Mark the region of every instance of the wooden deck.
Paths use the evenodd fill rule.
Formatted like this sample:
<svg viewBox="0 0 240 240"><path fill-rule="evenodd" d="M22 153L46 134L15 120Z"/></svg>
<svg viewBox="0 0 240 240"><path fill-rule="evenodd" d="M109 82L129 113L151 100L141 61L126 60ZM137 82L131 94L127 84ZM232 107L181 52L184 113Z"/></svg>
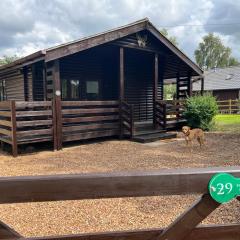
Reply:
<svg viewBox="0 0 240 240"><path fill-rule="evenodd" d="M134 119L134 107L125 102L113 101L60 101L60 106L54 101L39 101L35 102L17 101L0 102L0 142L11 144L13 156L17 156L17 150L19 145L32 143L45 142L53 142L55 150L61 150L63 143L73 141L113 136L122 138L127 136L129 138L141 142L147 142L176 136L165 133L169 129L173 129L178 127L185 121L182 117L182 113L184 106L182 101L159 101L155 103L155 118L150 125L150 130L146 125L139 128Z"/></svg>

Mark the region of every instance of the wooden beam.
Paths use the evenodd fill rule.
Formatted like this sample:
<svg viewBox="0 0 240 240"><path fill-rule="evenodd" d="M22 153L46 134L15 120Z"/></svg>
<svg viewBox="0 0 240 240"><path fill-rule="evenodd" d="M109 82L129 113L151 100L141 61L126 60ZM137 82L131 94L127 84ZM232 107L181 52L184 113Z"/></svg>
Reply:
<svg viewBox="0 0 240 240"><path fill-rule="evenodd" d="M157 240L158 235L162 233L164 229L147 229L145 230L130 231L118 232L111 232L83 234L70 235L60 236L37 237L27 238L22 239L24 240L147 240L145 239ZM239 240L240 230L240 224L234 224L232 225L219 225L201 226L194 229L189 236L184 240Z"/></svg>
<svg viewBox="0 0 240 240"><path fill-rule="evenodd" d="M33 63L34 60L36 63L36 59L38 61L42 60L45 54L45 51L40 50L40 51L34 53L23 58L21 58L11 63L1 66L0 67L0 73L2 73L6 71L10 71L16 67L16 68L23 67L23 65L21 64L28 65L29 65Z"/></svg>
<svg viewBox="0 0 240 240"><path fill-rule="evenodd" d="M205 194L185 212L181 215L171 224L163 231L157 239L160 240L182 240L189 236L189 235L196 226L200 223L211 213L218 207L221 205L221 204L213 200L211 196L209 194Z"/></svg>
<svg viewBox="0 0 240 240"><path fill-rule="evenodd" d="M202 77L201 80L201 95L205 94L204 93L204 77Z"/></svg>
<svg viewBox="0 0 240 240"><path fill-rule="evenodd" d="M145 29L146 29L146 26L147 20L142 20L135 23L112 30L106 32L101 34L96 34L95 36L89 37L78 41L72 42L74 43L64 45L61 47L54 48L47 51L46 56L46 62L48 62L65 56L74 54L74 53L82 51L105 43L112 42L123 37L136 33Z"/></svg>
<svg viewBox="0 0 240 240"><path fill-rule="evenodd" d="M179 91L180 91L179 87L179 83L180 77L179 72L178 70L176 77L176 98L179 99Z"/></svg>
<svg viewBox="0 0 240 240"><path fill-rule="evenodd" d="M189 58L180 50L170 41L165 37L161 34L159 30L149 22L148 21L147 28L158 40L159 40L168 48L177 56L184 62L194 70L197 74L202 75L203 73L203 71Z"/></svg>
<svg viewBox="0 0 240 240"><path fill-rule="evenodd" d="M148 196L171 195L197 194L208 192L207 186L212 176L217 173L231 173L236 177L240 177L240 167L238 166L232 167L200 169L177 169L156 171L144 172L126 172L110 173L88 174L59 175L47 176L35 176L13 177L8 177L0 178L0 192L5 193L0 195L0 203L34 202L47 201L67 200L90 199L108 198L129 197Z"/></svg>
<svg viewBox="0 0 240 240"><path fill-rule="evenodd" d="M11 137L12 139L11 138L12 146L12 153L14 157L17 157L18 153L17 136L16 119L16 108L15 101L11 101L10 103L11 117L11 125L12 123L11 130L12 135Z"/></svg>
<svg viewBox="0 0 240 240"><path fill-rule="evenodd" d="M189 71L188 74L188 87L187 85L188 89L188 96L191 97L192 95L192 84L191 71Z"/></svg>
<svg viewBox="0 0 240 240"><path fill-rule="evenodd" d="M24 85L24 97L25 101L28 101L29 99L29 90L28 75L28 69L29 68L25 67L23 69Z"/></svg>
<svg viewBox="0 0 240 240"><path fill-rule="evenodd" d="M124 100L124 67L124 48L122 47L120 47L119 54L119 103L120 101L119 108L119 118L120 122L119 131L119 135L120 139L122 139L124 135L123 119L122 116L122 104Z"/></svg>
<svg viewBox="0 0 240 240"><path fill-rule="evenodd" d="M53 97L53 115L54 113L53 119L55 120L54 123L54 145L58 151L59 150L62 149L62 116L61 97L61 86L60 73L59 60L55 60L54 62L52 76L53 74L53 84L54 88Z"/></svg>
<svg viewBox="0 0 240 240"><path fill-rule="evenodd" d="M120 47L120 73L119 82L120 80L119 85L119 97L120 101L124 101L124 91L125 83L124 83L125 81L124 70L125 72L124 67L124 48Z"/></svg>
<svg viewBox="0 0 240 240"><path fill-rule="evenodd" d="M8 240L12 239L10 240L14 240L22 238L22 236L14 230L4 223L0 221L0 239Z"/></svg>
<svg viewBox="0 0 240 240"><path fill-rule="evenodd" d="M158 87L159 73L158 64L159 66L158 54L155 53L154 60L154 76L153 93L153 122L154 128L157 128L156 118L155 103L157 101L158 97Z"/></svg>

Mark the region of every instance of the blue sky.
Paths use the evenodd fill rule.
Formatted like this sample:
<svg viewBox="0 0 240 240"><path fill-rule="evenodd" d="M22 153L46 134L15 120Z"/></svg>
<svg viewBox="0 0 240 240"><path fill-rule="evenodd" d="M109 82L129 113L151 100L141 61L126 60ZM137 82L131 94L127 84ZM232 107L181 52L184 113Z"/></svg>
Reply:
<svg viewBox="0 0 240 240"><path fill-rule="evenodd" d="M213 32L219 35L225 44L229 46L233 49L233 56L240 58L240 0L185 0L157 0L153 1L145 0L42 0L0 0L0 56L18 54L16 55L23 56L48 47L79 38L129 23L142 18L147 17L159 28L169 26L169 33L176 36L179 42L179 46L189 57L193 58L194 51L203 36L209 32ZM215 25L217 24L230 24L228 25Z"/></svg>

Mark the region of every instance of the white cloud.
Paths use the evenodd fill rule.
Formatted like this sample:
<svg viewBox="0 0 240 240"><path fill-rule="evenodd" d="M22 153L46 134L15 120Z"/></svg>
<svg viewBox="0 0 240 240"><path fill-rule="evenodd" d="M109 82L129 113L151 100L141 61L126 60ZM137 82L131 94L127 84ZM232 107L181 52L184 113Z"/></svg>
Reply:
<svg viewBox="0 0 240 240"><path fill-rule="evenodd" d="M0 3L1 16L0 14L0 56L4 54L14 54L25 55L37 50L75 39L131 22L144 17L148 17L157 27L179 25L201 25L213 22L228 22L233 21L232 17L238 17L240 13L240 5L239 1L227 0L167 0L150 1L148 0L73 0L53 0L49 1L37 0L2 0ZM170 34L175 35L180 43L180 48L193 58L193 53L203 35L210 30L219 34L223 37L225 43L234 49L234 54L240 57L239 49L240 37L240 33L239 28L229 27L222 28L216 27L206 27L196 26L194 27L184 27L170 28Z"/></svg>

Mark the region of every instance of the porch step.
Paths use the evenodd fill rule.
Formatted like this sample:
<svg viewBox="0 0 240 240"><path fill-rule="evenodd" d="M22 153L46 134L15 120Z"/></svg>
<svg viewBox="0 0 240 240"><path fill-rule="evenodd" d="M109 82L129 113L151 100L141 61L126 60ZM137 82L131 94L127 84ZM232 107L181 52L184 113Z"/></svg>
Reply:
<svg viewBox="0 0 240 240"><path fill-rule="evenodd" d="M135 136L131 139L136 142L144 143L155 142L153 141L168 139L174 138L178 135L176 133L162 132L158 133L155 133L142 135L136 136Z"/></svg>
<svg viewBox="0 0 240 240"><path fill-rule="evenodd" d="M165 133L166 131L167 130L159 129L153 129L152 127L148 129L146 128L138 130L135 131L134 136L141 136L145 135L156 134Z"/></svg>

